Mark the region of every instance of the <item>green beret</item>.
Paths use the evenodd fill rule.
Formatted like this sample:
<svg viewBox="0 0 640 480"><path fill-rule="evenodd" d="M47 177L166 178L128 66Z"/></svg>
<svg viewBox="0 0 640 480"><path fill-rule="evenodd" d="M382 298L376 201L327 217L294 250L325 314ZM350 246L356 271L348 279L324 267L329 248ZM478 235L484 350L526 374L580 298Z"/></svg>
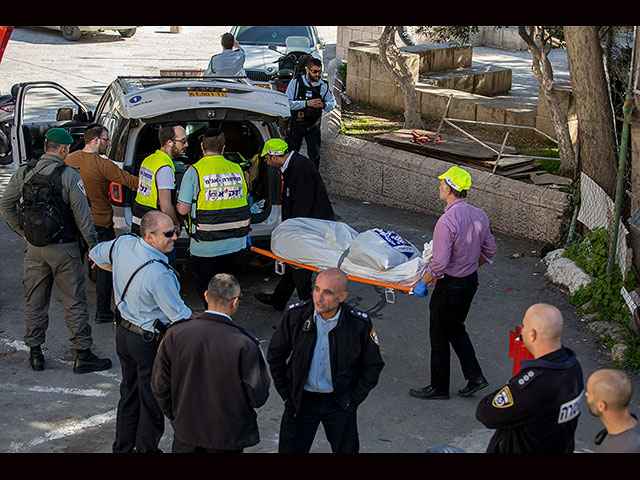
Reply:
<svg viewBox="0 0 640 480"><path fill-rule="evenodd" d="M61 128L50 128L45 135L45 138L49 140L60 144L69 145L74 143L73 137L65 130Z"/></svg>

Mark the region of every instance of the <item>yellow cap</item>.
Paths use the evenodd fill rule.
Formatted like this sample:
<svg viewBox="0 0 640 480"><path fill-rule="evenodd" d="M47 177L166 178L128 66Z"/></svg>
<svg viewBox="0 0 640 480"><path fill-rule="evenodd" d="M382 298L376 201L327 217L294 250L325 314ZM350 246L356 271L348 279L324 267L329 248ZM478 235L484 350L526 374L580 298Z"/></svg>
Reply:
<svg viewBox="0 0 640 480"><path fill-rule="evenodd" d="M438 179L444 180L449 186L459 192L464 190L468 190L471 185L471 178L469 173L461 168L456 166L453 166L443 174L438 177Z"/></svg>

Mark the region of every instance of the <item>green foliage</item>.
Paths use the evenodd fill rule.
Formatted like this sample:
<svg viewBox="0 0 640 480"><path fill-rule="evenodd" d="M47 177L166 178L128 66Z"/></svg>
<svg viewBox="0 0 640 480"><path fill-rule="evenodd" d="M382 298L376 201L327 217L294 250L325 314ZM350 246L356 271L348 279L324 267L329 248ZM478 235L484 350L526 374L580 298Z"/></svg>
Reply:
<svg viewBox="0 0 640 480"><path fill-rule="evenodd" d="M337 70L341 77L343 82L343 86L347 84L347 63L345 62L338 66Z"/></svg>
<svg viewBox="0 0 640 480"><path fill-rule="evenodd" d="M624 341L628 348L626 357L620 368L640 369L640 337L631 330L630 321L630 312L621 294L622 286L629 292L638 286L640 278L640 272L634 265L625 279L617 265L612 273L607 273L608 251L607 247L608 233L604 228L596 228L579 241L568 246L565 251L565 256L574 261L577 265L594 278L592 282L576 291L571 297L571 302L578 307L583 314L597 313L597 320L619 324L625 328L626 332Z"/></svg>
<svg viewBox="0 0 640 480"><path fill-rule="evenodd" d="M607 254L607 247L608 233L606 229L602 228L597 228L588 234L580 241L570 244L565 250L565 256L575 262L577 266L581 268L592 277L598 277L606 272L608 259Z"/></svg>

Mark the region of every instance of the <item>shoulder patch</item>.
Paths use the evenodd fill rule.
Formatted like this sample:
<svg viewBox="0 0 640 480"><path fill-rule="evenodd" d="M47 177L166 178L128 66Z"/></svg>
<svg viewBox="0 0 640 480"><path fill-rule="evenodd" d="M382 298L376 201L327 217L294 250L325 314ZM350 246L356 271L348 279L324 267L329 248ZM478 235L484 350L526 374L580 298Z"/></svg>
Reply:
<svg viewBox="0 0 640 480"><path fill-rule="evenodd" d="M522 371L518 374L517 379L513 379L517 382L519 386L523 388L525 387L536 377L537 373L533 370L525 370L527 371Z"/></svg>
<svg viewBox="0 0 640 480"><path fill-rule="evenodd" d="M354 308L350 308L350 313L356 317L361 318L365 320L368 320L369 318L369 314L365 312L360 311Z"/></svg>
<svg viewBox="0 0 640 480"><path fill-rule="evenodd" d="M378 346L379 346L379 343L377 335L374 328L372 328L369 335L373 342Z"/></svg>
<svg viewBox="0 0 640 480"><path fill-rule="evenodd" d="M491 403L493 407L498 408L506 408L510 407L514 405L514 401L509 387L506 386L500 390L494 397Z"/></svg>
<svg viewBox="0 0 640 480"><path fill-rule="evenodd" d="M310 300L306 300L304 301L300 301L289 305L286 309L288 311L293 309L298 308L307 304L312 301Z"/></svg>

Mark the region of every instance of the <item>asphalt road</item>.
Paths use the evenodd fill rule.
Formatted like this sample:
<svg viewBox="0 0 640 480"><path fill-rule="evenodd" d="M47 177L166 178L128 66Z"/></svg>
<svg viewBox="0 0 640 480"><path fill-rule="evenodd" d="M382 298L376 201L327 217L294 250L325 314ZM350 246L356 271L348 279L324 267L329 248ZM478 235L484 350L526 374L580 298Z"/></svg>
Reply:
<svg viewBox="0 0 640 480"><path fill-rule="evenodd" d="M525 311L532 303L545 302L559 306L565 317L564 343L577 352L586 377L596 369L609 366L606 354L567 299L567 295L544 279L544 268L538 255L541 244L496 233L498 251L494 264L481 267L480 286L466 324L491 387L469 399L453 395L449 401L424 402L408 396L409 388L428 385L428 299L398 294L395 303L386 303L383 289L351 282L348 302L372 315L386 363L379 384L358 410L362 453L419 453L436 444L448 443L469 452L483 452L492 433L475 419L475 407L482 393L494 390L510 378L513 362L508 356L509 332L518 326ZM120 373L111 325L92 325L96 354L110 357L115 364L109 371L78 375L72 373L73 356L59 296L54 288L45 350L47 368L42 372L32 372L27 365L28 352L22 340L24 333L22 282L24 242L1 221L0 230L0 444L1 453L108 453L113 442ZM144 27L134 38L123 40L116 36L94 36L76 44L67 44L57 33L36 29L16 29L0 67L0 92L20 81L49 79L67 83L89 96L98 96L105 83L118 74L142 74L161 68L204 66L211 54L205 45L217 45L217 38L228 27L191 27L182 35L168 34L168 27ZM360 232L377 227L393 230L420 248L430 238L437 218L340 198L331 199L342 220ZM252 298L256 291L271 291L277 281L272 267L245 266L238 274L245 294L235 320L258 336L265 350L281 315ZM262 441L248 452L275 453L282 402L273 388L268 403L257 412ZM584 402L576 438L576 452L588 452L593 450L593 436L602 428L598 420L590 415ZM199 305L190 277L182 274L182 292L186 302L197 309ZM452 360L452 392L465 385L455 356ZM330 452L320 429L312 452ZM173 433L168 423L160 448L169 452ZM87 282L90 311L94 310L95 284ZM0 195L11 172L0 166ZM638 395L631 406L638 412ZM335 36L327 35L327 43L335 42ZM525 255L510 259L516 253Z"/></svg>

